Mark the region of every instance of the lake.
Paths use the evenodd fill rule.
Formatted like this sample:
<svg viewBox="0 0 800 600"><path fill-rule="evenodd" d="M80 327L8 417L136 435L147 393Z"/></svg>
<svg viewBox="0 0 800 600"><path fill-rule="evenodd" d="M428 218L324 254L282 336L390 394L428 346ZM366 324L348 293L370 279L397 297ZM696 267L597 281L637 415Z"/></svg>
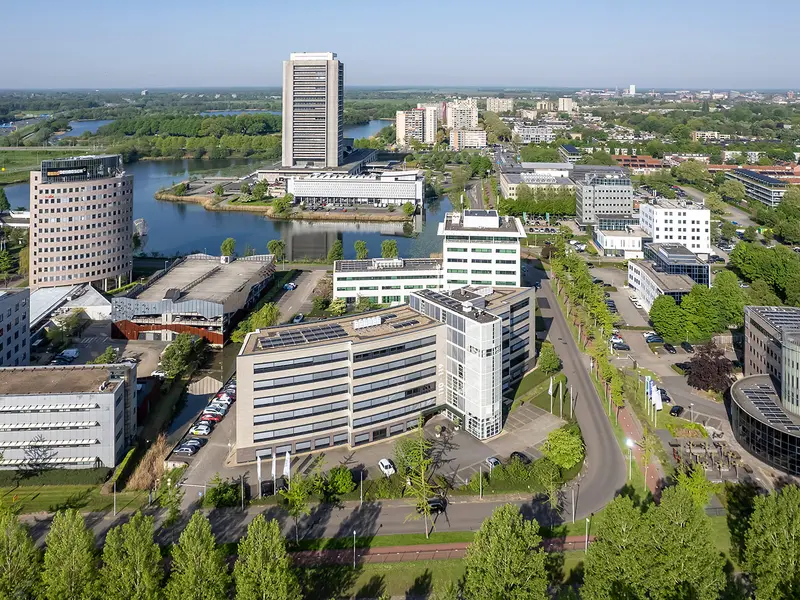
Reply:
<svg viewBox="0 0 800 600"><path fill-rule="evenodd" d="M262 164L245 159L199 160L170 160L142 161L126 165L126 170L134 175L134 218L145 218L150 229L143 251L170 255L195 251L207 251L215 255L225 237L235 237L240 254L248 245L265 254L268 240L280 238L286 242L288 260L323 259L336 239L342 240L346 259L355 258L354 241L365 240L371 257L379 256L382 240L395 239L402 257L428 257L431 252L441 252L441 243L437 235L437 225L452 208L447 197L431 202L426 208L425 218L419 217L414 225L398 223L372 223L273 221L259 214L228 212L209 212L199 205L157 201L153 197L157 191L187 178L191 175L244 175ZM29 184L17 184L4 187L12 208L29 206Z"/></svg>
<svg viewBox="0 0 800 600"><path fill-rule="evenodd" d="M54 139L60 139L63 137L76 137L86 132L94 134L100 127L115 122L112 120L87 120L83 121L70 121L69 124L72 128L71 131L61 135L54 136Z"/></svg>

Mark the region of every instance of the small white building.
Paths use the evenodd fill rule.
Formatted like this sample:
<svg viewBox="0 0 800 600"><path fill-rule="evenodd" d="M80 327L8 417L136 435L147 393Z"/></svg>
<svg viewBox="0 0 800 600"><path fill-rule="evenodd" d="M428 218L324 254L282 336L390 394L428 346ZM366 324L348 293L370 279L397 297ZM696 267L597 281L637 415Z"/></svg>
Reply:
<svg viewBox="0 0 800 600"><path fill-rule="evenodd" d="M627 231L607 230L594 230L594 242L600 254L607 257L622 257L626 259L640 259L644 257L643 250L643 240L646 236L642 230L638 228L632 228Z"/></svg>
<svg viewBox="0 0 800 600"><path fill-rule="evenodd" d="M325 204L332 204L338 206L376 206L385 207L391 205L399 206L409 202L415 205L421 205L424 195L424 178L421 171L390 171L374 175L349 175L322 173L301 177L293 177L287 180L287 193L292 194L296 202L303 203L308 207Z"/></svg>
<svg viewBox="0 0 800 600"><path fill-rule="evenodd" d="M654 243L674 243L682 245L695 254L707 255L711 253L710 221L711 219L710 210L701 205L688 201L684 201L661 199L654 200L640 205L640 224L643 231L651 237Z"/></svg>
<svg viewBox="0 0 800 600"><path fill-rule="evenodd" d="M349 303L354 303L363 298L382 304L407 303L411 292L415 290L429 289L438 291L444 289L444 271L441 260L431 259L389 259L376 258L360 260L339 260L334 262L333 291L333 298L344 298Z"/></svg>
<svg viewBox="0 0 800 600"><path fill-rule="evenodd" d="M526 239L526 234L519 218L508 216L500 216L496 210L466 210L462 213L447 213L443 222L439 224L438 235L443 237L443 264L445 271L445 289L453 289L467 285L501 287L521 287L521 239Z"/></svg>
<svg viewBox="0 0 800 600"><path fill-rule="evenodd" d="M513 136L519 137L521 143L525 144L536 143L548 143L552 142L557 138L553 127L544 125L526 125L517 121L514 126L512 132Z"/></svg>

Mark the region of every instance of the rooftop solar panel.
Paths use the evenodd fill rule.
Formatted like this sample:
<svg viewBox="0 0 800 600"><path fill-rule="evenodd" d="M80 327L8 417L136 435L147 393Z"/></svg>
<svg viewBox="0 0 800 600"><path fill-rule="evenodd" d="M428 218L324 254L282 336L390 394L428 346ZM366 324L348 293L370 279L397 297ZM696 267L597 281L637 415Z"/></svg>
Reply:
<svg viewBox="0 0 800 600"><path fill-rule="evenodd" d="M336 339L347 337L345 330L339 324L329 324L327 325L317 326L299 330L285 331L279 331L272 335L259 337L258 342L261 349L279 348L320 341Z"/></svg>

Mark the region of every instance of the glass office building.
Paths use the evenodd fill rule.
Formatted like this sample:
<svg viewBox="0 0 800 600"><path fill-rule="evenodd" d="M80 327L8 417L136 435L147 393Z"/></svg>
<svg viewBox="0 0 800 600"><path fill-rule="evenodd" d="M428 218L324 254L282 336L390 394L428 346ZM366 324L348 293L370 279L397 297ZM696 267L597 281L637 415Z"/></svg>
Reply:
<svg viewBox="0 0 800 600"><path fill-rule="evenodd" d="M644 250L645 259L652 261L658 270L671 275L686 275L698 284L709 286L711 281L710 272L710 264L700 259L692 252L680 244L662 244L652 243L645 245Z"/></svg>

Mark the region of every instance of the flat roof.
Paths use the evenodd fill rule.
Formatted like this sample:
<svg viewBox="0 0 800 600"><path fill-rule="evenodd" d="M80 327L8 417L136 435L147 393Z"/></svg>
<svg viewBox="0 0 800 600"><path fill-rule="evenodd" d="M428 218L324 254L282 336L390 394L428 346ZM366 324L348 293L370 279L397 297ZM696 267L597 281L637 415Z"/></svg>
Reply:
<svg viewBox="0 0 800 600"><path fill-rule="evenodd" d="M796 307L760 306L745 306L745 313L750 312L755 313L775 329L781 332L788 331L800 330L800 308Z"/></svg>
<svg viewBox="0 0 800 600"><path fill-rule="evenodd" d="M427 259L423 258L405 259L400 258L394 259L383 259L376 258L372 259L352 260L337 260L334 264L334 272L355 272L372 271L376 272L395 271L417 271L438 270L442 270L442 261L437 259Z"/></svg>
<svg viewBox="0 0 800 600"><path fill-rule="evenodd" d="M480 323L488 323L498 318L497 313L515 297L528 290L524 288L495 288L491 286L466 286L447 292L441 292L428 289L416 290L414 294L442 307L452 310L460 315ZM463 305L468 301L478 310L463 311Z"/></svg>
<svg viewBox="0 0 800 600"><path fill-rule="evenodd" d="M573 170L575 164L568 162L521 162L521 168L531 170L542 169L555 170L553 169L566 170Z"/></svg>
<svg viewBox="0 0 800 600"><path fill-rule="evenodd" d="M768 375L754 375L737 380L732 384L731 395L738 406L752 417L772 428L796 436L800 435L800 417L785 410L772 378Z"/></svg>
<svg viewBox="0 0 800 600"><path fill-rule="evenodd" d="M315 168L317 167L287 167L279 166L272 168L257 169L257 173L277 173L284 174L288 176L301 174L324 173L348 173L355 169L359 166L367 163L377 156L377 151L372 149L363 148L359 148L347 155L339 166L335 167Z"/></svg>
<svg viewBox="0 0 800 600"><path fill-rule="evenodd" d="M653 264L647 261L636 261L635 264L644 271L645 271L649 278L653 280L659 288L665 292L690 292L696 282L689 277L685 275L668 274L662 271L657 271Z"/></svg>
<svg viewBox="0 0 800 600"><path fill-rule="evenodd" d="M643 203L643 205L649 205L655 208L660 208L674 210L678 209L685 210L709 210L701 202L694 202L690 200L686 201L680 201L676 199L657 198L659 199L648 198L648 202Z"/></svg>
<svg viewBox="0 0 800 600"><path fill-rule="evenodd" d="M109 365L82 365L75 366L8 367L0 369L0 397L8 395L66 394L87 393L100 393L99 386L109 380ZM122 381L115 378L103 393L111 393ZM122 369L128 368L121 365L115 365Z"/></svg>
<svg viewBox="0 0 800 600"><path fill-rule="evenodd" d="M465 226L463 216L458 223L454 223L452 217L458 213L446 213L444 221L440 225L440 235L443 232L497 232L514 233L518 234L522 237L526 237L524 231L516 218L507 216L499 216L499 227L491 227ZM497 216L497 211L475 210L464 211L465 216L480 217L484 217Z"/></svg>
<svg viewBox="0 0 800 600"><path fill-rule="evenodd" d="M510 184L525 184L534 187L541 185L545 185L550 186L554 185L565 186L574 186L575 184L569 177L561 176L549 176L545 174L537 173L509 172L501 172L501 174ZM528 180L524 178L532 176L540 176L544 179L537 181Z"/></svg>
<svg viewBox="0 0 800 600"><path fill-rule="evenodd" d="M220 263L220 258L208 255L192 255L168 270L162 277L147 287L136 296L136 300L151 301L159 301L165 298L169 290L183 290L180 301L193 300L201 300L222 303L254 277L260 270L274 261L273 255L261 255L262 260L253 260L257 257L238 258L226 264Z"/></svg>
<svg viewBox="0 0 800 600"><path fill-rule="evenodd" d="M30 305L29 322L32 327L39 323L41 319L49 315L58 308L65 302L67 297L78 292L83 287L82 284L74 285L40 288L32 291L30 297Z"/></svg>
<svg viewBox="0 0 800 600"><path fill-rule="evenodd" d="M261 329L251 333L247 337L239 353L239 356L285 350L296 350L310 345L317 346L337 341L363 342L383 337L390 338L398 334L438 327L440 323L413 310L407 305L400 306L299 324L291 324Z"/></svg>
<svg viewBox="0 0 800 600"><path fill-rule="evenodd" d="M573 145L569 144L562 144L561 148L562 148L567 152L571 154L578 154L580 153L578 149Z"/></svg>
<svg viewBox="0 0 800 600"><path fill-rule="evenodd" d="M769 176L746 169L737 169L731 172L740 175L766 185L775 186L785 186L786 182Z"/></svg>

